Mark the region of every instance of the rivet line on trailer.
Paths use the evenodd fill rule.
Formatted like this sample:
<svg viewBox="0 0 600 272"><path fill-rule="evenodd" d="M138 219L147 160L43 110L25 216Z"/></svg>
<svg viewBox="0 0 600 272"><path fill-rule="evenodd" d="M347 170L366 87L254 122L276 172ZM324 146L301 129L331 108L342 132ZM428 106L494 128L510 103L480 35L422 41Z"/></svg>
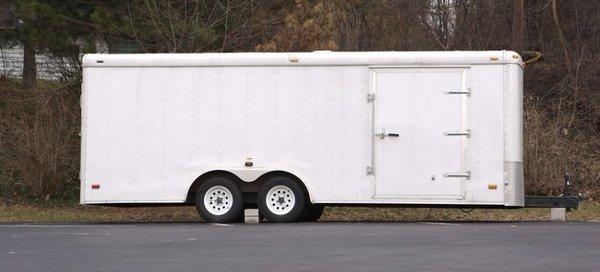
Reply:
<svg viewBox="0 0 600 272"><path fill-rule="evenodd" d="M163 80L162 83L162 89L161 93L162 97L161 110L162 135L162 143L161 170L163 182L163 192L164 190L167 177L166 172L166 166L167 146L166 142L167 142L166 114L167 92L167 73L163 71L162 76Z"/></svg>
<svg viewBox="0 0 600 272"><path fill-rule="evenodd" d="M135 104L135 113L134 111L136 123L135 134L135 142L134 149L135 147L134 168L134 174L135 186L139 186L139 176L140 154L140 143L141 139L140 134L141 129L140 125L141 121L140 120L141 116L140 111L140 84L141 86L140 79L140 75L139 69L136 73L136 77Z"/></svg>
<svg viewBox="0 0 600 272"><path fill-rule="evenodd" d="M308 121L307 114L308 116L307 103L307 95L308 97L307 91L308 87L307 80L307 69L303 69L302 84L303 87L302 92L302 102L303 100L302 107L302 136L303 148L302 152L303 156L303 160L306 161L308 160L308 139L307 135L308 131Z"/></svg>
<svg viewBox="0 0 600 272"><path fill-rule="evenodd" d="M190 108L190 123L189 156L189 171L190 177L193 173L193 161L195 148L194 141L194 132L196 119L195 118L196 113L195 109L196 105L196 88L199 88L199 84L196 84L200 82L197 78L196 70L192 70L191 93L190 99L189 100L191 105Z"/></svg>
<svg viewBox="0 0 600 272"><path fill-rule="evenodd" d="M251 119L250 121L251 111L250 106L251 102L250 81L250 74L249 70L246 70L245 77L246 77L245 82L245 148L246 158L251 157L250 142L250 127Z"/></svg>
<svg viewBox="0 0 600 272"><path fill-rule="evenodd" d="M222 69L224 68L219 68L217 75L217 121L217 143L218 149L217 153L218 163L222 163L223 159L223 153L222 126L222 97L223 93L222 84L223 84L222 79L223 75L222 74Z"/></svg>
<svg viewBox="0 0 600 272"><path fill-rule="evenodd" d="M334 111L335 103L335 83L333 79L331 79L334 75L333 67L329 69L330 77L330 83L329 81L330 89L329 113L330 125L330 165L329 169L330 173L330 184L334 184L335 164L336 159L335 156L335 109Z"/></svg>
<svg viewBox="0 0 600 272"><path fill-rule="evenodd" d="M365 111L364 107L365 103L360 103L359 121L360 125L360 139L359 141L360 157L358 160L358 164L356 168L356 179L361 181L363 174L361 164L365 158L364 153L365 155L365 141L362 139L366 139L365 134L366 129L364 122L364 111ZM362 94L369 93L369 89L367 83L365 79L368 75L363 75L362 72L358 72L361 79L360 83ZM362 183L358 183L361 184L358 189L357 187L356 193L357 199L360 198L360 194L362 190ZM367 161L362 164L367 165L370 163Z"/></svg>
<svg viewBox="0 0 600 272"><path fill-rule="evenodd" d="M279 152L278 154L279 146L279 121L278 117L279 113L279 79L278 81L279 75L279 71L277 70L275 71L274 92L274 132L273 130L274 136L274 161L277 162L279 161Z"/></svg>
<svg viewBox="0 0 600 272"><path fill-rule="evenodd" d="M111 73L109 70L107 73L107 88L106 92L107 112L105 128L105 156L106 154L105 169L106 175L105 180L107 184L110 184L111 177L110 172L110 144L111 140L110 136L111 112L112 108L111 107L112 94L111 77Z"/></svg>

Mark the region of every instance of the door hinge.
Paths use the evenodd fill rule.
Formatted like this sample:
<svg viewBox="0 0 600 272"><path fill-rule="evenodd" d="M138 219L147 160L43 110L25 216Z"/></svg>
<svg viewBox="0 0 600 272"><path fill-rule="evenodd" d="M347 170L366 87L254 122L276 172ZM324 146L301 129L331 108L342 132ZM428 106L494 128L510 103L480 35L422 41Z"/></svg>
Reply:
<svg viewBox="0 0 600 272"><path fill-rule="evenodd" d="M463 136L470 137L471 133L470 129L468 129L464 131L450 131L444 132L444 135L447 136Z"/></svg>
<svg viewBox="0 0 600 272"><path fill-rule="evenodd" d="M467 172L450 173L446 173L445 172L444 177L453 178L466 178L464 179L469 180L470 178L470 171L465 171Z"/></svg>
<svg viewBox="0 0 600 272"><path fill-rule="evenodd" d="M367 94L367 101L370 102L374 101L375 99L375 95L374 93L371 93Z"/></svg>
<svg viewBox="0 0 600 272"><path fill-rule="evenodd" d="M374 175L374 170L373 168L369 166L369 167L366 168L366 174L369 175Z"/></svg>
<svg viewBox="0 0 600 272"><path fill-rule="evenodd" d="M466 89L464 90L457 90L459 91L454 90L444 91L445 94L454 95L452 94L457 94L459 95L464 94L468 96L470 96L471 92L470 89Z"/></svg>

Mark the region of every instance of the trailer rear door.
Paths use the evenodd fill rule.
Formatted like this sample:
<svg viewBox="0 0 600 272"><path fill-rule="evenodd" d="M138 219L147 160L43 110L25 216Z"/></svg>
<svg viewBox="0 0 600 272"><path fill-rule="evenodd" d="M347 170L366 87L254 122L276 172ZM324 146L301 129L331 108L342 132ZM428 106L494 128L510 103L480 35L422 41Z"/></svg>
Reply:
<svg viewBox="0 0 600 272"><path fill-rule="evenodd" d="M466 110L469 96L467 84L468 68L464 67L455 68L372 68L372 92L376 95L373 101L374 113L373 123L374 169L375 181L374 198L409 199L461 199L465 197L464 184L469 178L469 172L466 168L466 150L469 133Z"/></svg>

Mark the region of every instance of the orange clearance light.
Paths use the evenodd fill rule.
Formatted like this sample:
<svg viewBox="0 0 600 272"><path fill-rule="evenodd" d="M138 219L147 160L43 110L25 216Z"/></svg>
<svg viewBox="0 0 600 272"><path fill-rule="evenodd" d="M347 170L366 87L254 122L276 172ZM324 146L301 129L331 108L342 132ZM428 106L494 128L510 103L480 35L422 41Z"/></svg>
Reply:
<svg viewBox="0 0 600 272"><path fill-rule="evenodd" d="M496 190L497 188L497 184L488 184L488 189L492 190Z"/></svg>
<svg viewBox="0 0 600 272"><path fill-rule="evenodd" d="M100 187L100 185L98 184L92 184L91 187L93 189L99 189Z"/></svg>

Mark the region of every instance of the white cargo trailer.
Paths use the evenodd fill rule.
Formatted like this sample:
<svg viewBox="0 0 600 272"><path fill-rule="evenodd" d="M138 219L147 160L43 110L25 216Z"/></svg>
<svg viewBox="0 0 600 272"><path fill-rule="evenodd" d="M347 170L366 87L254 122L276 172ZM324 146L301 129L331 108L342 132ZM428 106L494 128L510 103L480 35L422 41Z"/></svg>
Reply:
<svg viewBox="0 0 600 272"><path fill-rule="evenodd" d="M524 206L522 151L522 97L523 63L519 55L510 51L452 52L331 52L319 51L310 53L248 53L85 55L83 60L81 168L81 204L195 204L203 218L213 222L227 222L239 220L245 206L257 205L262 216L272 222L318 219L323 205L408 205L518 207Z"/></svg>

